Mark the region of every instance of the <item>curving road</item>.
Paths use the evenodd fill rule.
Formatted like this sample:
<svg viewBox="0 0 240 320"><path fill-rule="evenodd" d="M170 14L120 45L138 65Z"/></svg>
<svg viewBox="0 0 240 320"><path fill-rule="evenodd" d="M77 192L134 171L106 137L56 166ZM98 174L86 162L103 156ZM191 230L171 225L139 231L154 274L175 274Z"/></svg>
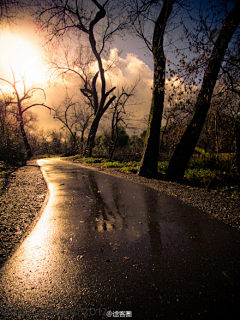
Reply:
<svg viewBox="0 0 240 320"><path fill-rule="evenodd" d="M11 258L1 270L0 289L0 319L106 319L120 317L139 320L164 319L168 320L187 319L234 319L234 315L239 315L240 262L239 257L240 233L230 227L209 218L195 208L185 205L173 198L158 193L151 188L103 173L85 168L80 165L58 159L38 160L48 185L50 193L49 199L36 226Z"/></svg>

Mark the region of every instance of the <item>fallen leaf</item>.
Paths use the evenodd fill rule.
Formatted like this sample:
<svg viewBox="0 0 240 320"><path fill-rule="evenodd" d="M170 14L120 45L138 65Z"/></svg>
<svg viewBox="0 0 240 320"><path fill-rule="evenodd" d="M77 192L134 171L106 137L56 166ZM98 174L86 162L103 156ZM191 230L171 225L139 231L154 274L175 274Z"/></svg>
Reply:
<svg viewBox="0 0 240 320"><path fill-rule="evenodd" d="M77 256L77 261L80 259L84 258L84 255L81 255Z"/></svg>
<svg viewBox="0 0 240 320"><path fill-rule="evenodd" d="M129 260L131 258L129 257L122 257L126 260Z"/></svg>

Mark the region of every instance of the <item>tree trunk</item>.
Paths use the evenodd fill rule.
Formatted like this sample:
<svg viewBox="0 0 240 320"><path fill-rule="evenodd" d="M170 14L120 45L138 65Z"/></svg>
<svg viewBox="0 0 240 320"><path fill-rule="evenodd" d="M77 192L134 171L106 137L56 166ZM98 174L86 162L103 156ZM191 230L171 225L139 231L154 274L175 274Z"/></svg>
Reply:
<svg viewBox="0 0 240 320"><path fill-rule="evenodd" d="M27 154L27 159L29 159L33 156L30 145L29 144L26 134L24 126L23 119L21 119L20 122L20 129L23 139L24 144L26 148Z"/></svg>
<svg viewBox="0 0 240 320"><path fill-rule="evenodd" d="M77 134L76 132L72 132L70 129L70 135L71 133L70 139L71 149L71 153L74 155L76 155L78 151L77 144Z"/></svg>
<svg viewBox="0 0 240 320"><path fill-rule="evenodd" d="M177 146L171 159L169 165L166 176L167 179L173 181L181 181L183 177L196 146L200 135L208 112L213 91L224 56L229 43L240 21L240 1L238 1L228 15L223 24L213 49L204 77L201 89L198 96L195 106L195 110L186 130Z"/></svg>
<svg viewBox="0 0 240 320"><path fill-rule="evenodd" d="M154 79L153 90L150 114L149 115L148 126L145 141L144 149L142 157L138 171L138 175L147 177L151 178L157 176L157 170L159 150L160 134L161 125L164 102L165 81L165 77L166 59L164 53L163 44L165 28L169 17L172 11L173 4L176 0L167 0L162 2L164 3L159 16L155 23L155 26L153 38L153 43L152 47L154 63Z"/></svg>
<svg viewBox="0 0 240 320"><path fill-rule="evenodd" d="M116 134L115 138L113 133L112 135L112 138L109 153L110 153L110 157L109 160L112 161L115 150L117 145L119 132L118 131L118 127L116 127Z"/></svg>
<svg viewBox="0 0 240 320"><path fill-rule="evenodd" d="M84 151L84 156L92 157L92 152L94 145L94 143L95 139L99 124L100 120L102 116L100 113L97 113L94 118L92 122L88 136L88 137L85 150Z"/></svg>
<svg viewBox="0 0 240 320"><path fill-rule="evenodd" d="M236 156L237 168L239 176L240 178L240 116L238 116L236 120L236 125L235 123L236 127Z"/></svg>

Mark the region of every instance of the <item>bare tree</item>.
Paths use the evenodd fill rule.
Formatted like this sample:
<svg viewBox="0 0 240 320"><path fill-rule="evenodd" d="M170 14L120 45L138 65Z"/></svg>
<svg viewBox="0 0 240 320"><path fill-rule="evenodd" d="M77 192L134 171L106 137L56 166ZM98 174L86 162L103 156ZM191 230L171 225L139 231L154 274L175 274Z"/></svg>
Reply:
<svg viewBox="0 0 240 320"><path fill-rule="evenodd" d="M153 89L151 107L149 117L144 149L138 172L139 175L149 177L153 177L157 175L157 169L160 135L161 124L164 105L165 84L166 72L166 58L164 52L164 36L168 20L173 10L173 5L177 0L163 0L162 2L160 13L158 7L154 8L159 12L157 18L154 18L154 29L152 38L152 42L146 37L144 27L146 27L150 20L153 21L151 15L154 6L158 6L158 1L135 1L136 6L133 16L133 23L137 26L136 30L138 35L144 40L147 46L153 54L154 69Z"/></svg>
<svg viewBox="0 0 240 320"><path fill-rule="evenodd" d="M90 107L84 104L84 105L79 101L75 100L73 95L69 97L68 92L65 98L58 108L54 108L54 118L61 122L64 126L60 129L67 129L70 135L71 145L71 153L77 154L78 148L78 133L81 133L80 141L81 143L81 147L83 146L84 134L90 123L93 113Z"/></svg>
<svg viewBox="0 0 240 320"><path fill-rule="evenodd" d="M38 13L38 18L42 23L42 28L48 30L51 40L57 37L69 36L74 31L75 35L72 34L74 41L79 41L80 37L84 43L87 42L97 64L97 69L94 74L90 79L85 77L80 71L79 74L83 82L83 86L81 89L82 94L92 103L94 111L94 117L90 128L85 151L85 155L91 156L95 138L99 123L103 115L116 98L113 94L115 87L108 88L107 84L103 62L103 57L106 46L113 36L125 27L126 23L120 14L117 8L117 2L108 0L103 2L103 4L96 0L88 1L76 0L76 1L54 0L56 1L47 1L42 9Z"/></svg>
<svg viewBox="0 0 240 320"><path fill-rule="evenodd" d="M138 36L144 40L146 46L150 51L153 56L154 68L152 99L148 122L148 125L145 139L144 148L140 164L138 170L138 175L149 177L153 177L157 175L157 167L159 151L160 135L162 116L163 116L165 92L166 68L166 59L164 51L164 39L166 34L166 30L170 15L173 13L173 5L178 2L175 0L151 1L141 1L135 0L133 5L131 6L132 20L135 32ZM149 27L153 23L153 28Z"/></svg>
<svg viewBox="0 0 240 320"><path fill-rule="evenodd" d="M174 181L180 181L183 177L188 164L196 146L204 124L207 113L210 107L210 104L213 92L218 76L226 51L234 33L239 25L240 19L240 1L237 1L236 3L225 19L222 26L217 33L217 39L215 40L211 55L208 61L200 91L197 98L193 115L191 120L187 127L187 128L174 152L169 164L167 172L167 179Z"/></svg>
<svg viewBox="0 0 240 320"><path fill-rule="evenodd" d="M217 100L217 106L221 107L221 111L223 112L232 119L233 126L229 128L230 131L235 133L236 160L239 176L240 174L240 87L239 83L240 69L240 65L239 52L236 46L236 51L230 49L225 60L226 63L222 66L222 72L220 80L218 82L217 87L214 94L214 100Z"/></svg>
<svg viewBox="0 0 240 320"><path fill-rule="evenodd" d="M12 20L15 19L19 11L21 11L26 5L27 4L23 1L19 0L1 0L0 3L0 12L1 22L3 22L7 23Z"/></svg>
<svg viewBox="0 0 240 320"><path fill-rule="evenodd" d="M37 91L41 91L44 96L45 101L45 93L43 89L39 88L34 88L27 89L24 77L22 77L22 90L18 86L20 82L16 80L14 72L12 70L13 81L11 82L5 79L0 78L0 80L6 83L12 87L14 93L10 97L7 103L8 106L13 106L13 109L9 112L14 112L18 121L20 128L25 147L26 147L27 153L29 159L32 155L30 144L29 144L25 129L24 116L25 113L32 108L38 106L42 106L50 110L52 109L43 103L39 103L33 102L32 98ZM27 101L30 102L27 105Z"/></svg>
<svg viewBox="0 0 240 320"><path fill-rule="evenodd" d="M135 96L137 87L139 83L140 79L138 79L134 84L129 87L127 86L122 86L121 91L119 89L117 94L117 98L112 105L111 109L110 110L111 116L110 114L111 120L111 138L109 144L109 156L110 160L112 160L114 152L116 148L118 140L119 134L119 130L120 126L127 126L127 122L131 116L131 113L126 109L132 102L133 97Z"/></svg>
<svg viewBox="0 0 240 320"><path fill-rule="evenodd" d="M25 159L22 151L23 144L19 130L19 127L16 118L12 113L9 113L9 105L7 101L10 99L5 100L3 92L0 96L0 142L1 140L0 147L0 161L3 161L7 165L13 165L17 164L21 161Z"/></svg>

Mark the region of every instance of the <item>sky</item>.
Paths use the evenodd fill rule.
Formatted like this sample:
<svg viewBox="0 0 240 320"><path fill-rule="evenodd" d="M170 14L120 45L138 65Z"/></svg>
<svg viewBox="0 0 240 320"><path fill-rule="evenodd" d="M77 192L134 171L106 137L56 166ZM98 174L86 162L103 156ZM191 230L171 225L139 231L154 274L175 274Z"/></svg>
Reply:
<svg viewBox="0 0 240 320"><path fill-rule="evenodd" d="M41 37L33 23L30 22L28 16L23 19L19 19L16 23L12 23L10 27L6 25L0 29L0 77L9 81L13 80L12 71L18 81L19 91L21 86L21 77L25 77L26 85L29 87L33 86L44 89L46 94L46 102L40 90L36 98L41 103L43 102L50 107L57 107L64 98L65 92L63 84L60 79L52 78L50 83L49 80L48 66L46 62L47 58L44 45L45 39ZM109 72L108 76L114 86L121 87L123 83L124 85L130 85L140 78L134 103L131 107L135 119L140 119L147 118L151 104L153 73L153 60L151 54L146 48L142 40L136 37L128 37L124 40L120 39L112 43L107 60L119 53L119 61L113 72ZM49 128L59 127L59 125L46 108L40 107L36 107L33 111L37 114L38 120L38 128L48 129ZM74 82L67 82L69 89L80 95L79 89ZM5 81L0 81L0 87L3 91L10 90L8 85ZM140 126L140 122L135 121L136 126Z"/></svg>
<svg viewBox="0 0 240 320"><path fill-rule="evenodd" d="M46 96L46 101L39 90L40 96L36 95L36 101L42 102L51 107L57 107L64 97L65 93L60 81L48 82L49 78L47 61L47 56L43 46L44 40L39 34L33 24L26 20L19 20L16 24L11 24L11 27L7 26L0 29L0 50L1 54L0 65L0 78L13 82L12 70L16 78L19 82L19 91L22 78L24 75L27 87L39 87L45 90ZM120 54L118 64L121 68L115 68L114 72L109 74L112 83L117 86L122 84L129 85L135 82L138 78L142 78L138 86L137 95L138 99L134 101L135 105L131 106L131 110L137 118L141 119L148 114L150 106L152 81L153 76L152 67L152 57L143 50L143 44L139 39L135 38L124 41L119 39L118 43L113 44L112 48L109 53L109 58L114 55ZM48 110L42 107L35 107L32 111L37 114L39 129L58 128L60 125L52 116ZM0 88L4 91L9 90L9 86L5 81L0 81ZM139 126L138 121L135 126ZM74 84L69 85L74 87Z"/></svg>

